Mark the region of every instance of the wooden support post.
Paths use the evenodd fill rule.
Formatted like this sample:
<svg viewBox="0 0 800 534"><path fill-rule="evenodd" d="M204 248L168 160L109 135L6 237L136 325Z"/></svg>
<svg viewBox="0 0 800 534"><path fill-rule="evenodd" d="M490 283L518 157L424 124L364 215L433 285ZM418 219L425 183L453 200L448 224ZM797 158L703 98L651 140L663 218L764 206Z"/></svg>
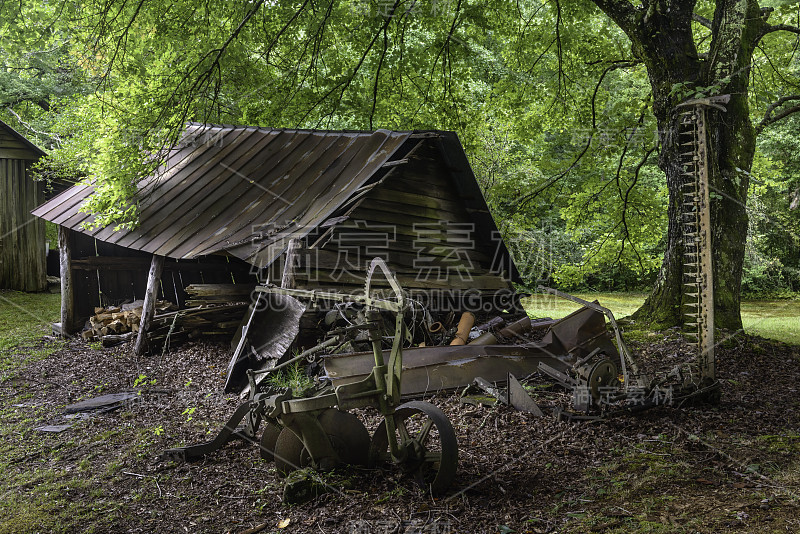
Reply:
<svg viewBox="0 0 800 534"><path fill-rule="evenodd" d="M281 288L285 288L290 289L294 288L295 282L294 278L295 264L297 261L297 251L299 248L299 242L296 238L289 241L285 255L285 262L281 282Z"/></svg>
<svg viewBox="0 0 800 534"><path fill-rule="evenodd" d="M160 284L160 278L164 263L164 256L153 255L149 272L139 329L134 348L135 354L142 355L148 347L147 338L147 333L155 311L155 305L158 295L158 288Z"/></svg>
<svg viewBox="0 0 800 534"><path fill-rule="evenodd" d="M71 234L71 230L63 226L58 226L58 241L60 261L61 295L61 310L60 314L61 326L61 335L65 337L73 333L75 316L74 311L74 288L72 276L72 262L70 240Z"/></svg>

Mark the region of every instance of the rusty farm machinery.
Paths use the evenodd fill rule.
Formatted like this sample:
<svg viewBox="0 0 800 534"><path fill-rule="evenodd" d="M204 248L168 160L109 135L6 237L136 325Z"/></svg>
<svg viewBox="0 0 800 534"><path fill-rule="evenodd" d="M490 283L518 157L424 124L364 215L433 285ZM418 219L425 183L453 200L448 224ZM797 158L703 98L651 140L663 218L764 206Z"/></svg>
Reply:
<svg viewBox="0 0 800 534"><path fill-rule="evenodd" d="M404 313L408 304L401 287L382 260L374 259L367 272L364 294L356 295L307 291L266 286L258 289L267 294L363 304L366 312L364 323L333 331L328 339L281 364L265 370L248 370L249 399L238 407L214 440L196 445L166 450L167 457L189 460L214 452L231 440L237 438L255 442L260 425L265 426L259 443L262 458L275 461L278 472L284 475L299 468L308 466L326 471L341 463L368 465L391 462L413 476L422 487L434 494L444 493L452 483L458 463L458 445L452 425L443 412L432 404L422 401L400 402L405 331ZM290 388L278 391L265 385L264 376L334 348L363 333L373 348L374 365L368 376L355 382L336 386L328 385L316 390L311 396L295 398ZM387 360L382 349L383 334L379 326L382 311L395 315L395 331ZM358 417L348 410L371 407L380 413L382 420L372 437ZM393 295L385 298L373 297L371 285L376 271L380 271L391 287Z"/></svg>
<svg viewBox="0 0 800 534"><path fill-rule="evenodd" d="M258 370L245 360L244 337L258 338L262 330L248 321L229 367L229 386L238 374L246 376L246 384L239 389L248 399L239 406L212 441L165 451L167 459L196 460L216 451L235 438L259 444L262 458L275 462L279 476L307 466L326 471L340 464L375 466L390 463L411 475L421 487L435 495L446 492L455 478L458 461L458 446L455 432L446 415L436 405L418 400L404 401L440 391L460 388L480 377L485 382L499 383L507 379L517 398L532 402L515 378L541 372L567 388L586 390L587 397L583 404L576 403L576 408L589 411L600 406L610 390L618 394L622 382L618 380L619 366L612 360L618 356L624 376L636 368L610 311L596 304L576 299L585 306L562 320L547 322L546 332L539 341L488 345L476 343L411 348L406 320L412 304L382 259L374 258L369 267L363 293L353 294L259 286L257 292L270 297L270 323L276 328L258 341L271 347L279 346L279 354L289 347L294 334L287 325L294 322L305 307L297 304L303 298L312 307L329 302L359 305L361 321L328 330L326 339L292 357L274 360ZM289 388L277 389L266 377L293 366L322 360L325 367L324 382L309 391L298 393ZM352 409L371 408L380 414L380 421L372 436ZM358 339L358 346L371 345L371 352L337 353L338 349ZM518 332L523 326L534 328L527 316L495 334ZM610 318L620 352L614 345L606 327L606 315ZM381 275L389 289L374 287L375 275ZM573 298L555 291L558 296Z"/></svg>

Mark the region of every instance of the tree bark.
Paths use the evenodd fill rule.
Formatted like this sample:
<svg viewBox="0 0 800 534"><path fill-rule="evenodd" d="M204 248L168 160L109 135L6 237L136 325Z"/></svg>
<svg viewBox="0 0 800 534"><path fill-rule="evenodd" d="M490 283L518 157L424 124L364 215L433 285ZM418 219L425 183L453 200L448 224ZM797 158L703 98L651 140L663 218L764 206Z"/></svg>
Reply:
<svg viewBox="0 0 800 534"><path fill-rule="evenodd" d="M750 62L764 23L756 0L718 0L713 21L705 21L711 24L712 38L707 59L701 59L697 52L691 24L695 0L652 1L643 3L647 7L637 8L626 0L594 0L596 4L631 38L633 53L646 64L654 99L653 109L659 128L660 153L659 166L665 173L669 194L667 247L661 269L653 292L633 318L660 327L680 325L684 323L683 306L686 291L683 285L684 255L681 223L681 149L679 145L676 106L688 97L680 88L702 89L705 96L732 94L726 112L710 109L706 115L709 181L711 192L712 257L714 277L714 303L716 327L739 330L742 325L740 311L740 289L747 228L746 200L755 145L755 135L749 112L748 101Z"/></svg>

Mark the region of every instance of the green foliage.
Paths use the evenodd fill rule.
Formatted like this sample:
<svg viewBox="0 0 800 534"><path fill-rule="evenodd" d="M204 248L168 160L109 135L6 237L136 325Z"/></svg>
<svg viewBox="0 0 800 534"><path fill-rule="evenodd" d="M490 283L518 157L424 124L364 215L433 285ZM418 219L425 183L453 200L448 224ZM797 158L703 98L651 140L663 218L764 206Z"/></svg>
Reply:
<svg viewBox="0 0 800 534"><path fill-rule="evenodd" d="M753 168L753 182L749 204L749 226L742 284L744 292L749 295L767 297L800 291L800 189L800 140L797 136L800 120L794 116L766 131L760 140L760 151L756 157Z"/></svg>
<svg viewBox="0 0 800 534"><path fill-rule="evenodd" d="M83 209L96 214L92 226L135 227L143 198L133 198L140 180L154 173L178 141L186 121L314 128L450 129L460 134L490 207L528 283L611 290L644 288L654 281L665 247L667 188L658 163L656 120L652 113L652 90L644 64L633 54L629 38L591 2L461 2L442 0L388 4L374 0L215 2L131 2L90 0L76 3L0 3L0 46L8 59L0 73L0 108L10 107L20 118L1 108L0 114L52 152L37 168L41 178L78 178L94 185L95 192ZM753 175L768 170L776 175L752 190L762 216L753 214L744 283L750 292L798 289L797 216L781 199L798 190L796 122L765 129ZM790 57L793 35L775 31L765 37L756 53L750 105L756 120L776 98L789 94L797 83L798 63ZM724 94L732 79L669 82L663 91L676 100ZM778 2L769 23L792 22L794 6ZM701 49L710 42L707 29L695 23L696 45ZM713 19L715 2L698 2L697 13Z"/></svg>

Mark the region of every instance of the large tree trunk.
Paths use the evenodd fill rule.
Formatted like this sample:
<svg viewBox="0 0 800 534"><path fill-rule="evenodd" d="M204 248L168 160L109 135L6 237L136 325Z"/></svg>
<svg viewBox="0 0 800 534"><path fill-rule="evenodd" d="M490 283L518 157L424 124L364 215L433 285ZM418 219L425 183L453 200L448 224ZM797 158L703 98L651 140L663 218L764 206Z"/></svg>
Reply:
<svg viewBox="0 0 800 534"><path fill-rule="evenodd" d="M704 95L731 94L726 113L710 108L706 114L709 181L710 185L715 319L717 328L741 329L740 288L747 228L746 200L755 145L755 138L747 101L750 63L762 22L759 8L755 0L717 0L714 21L704 21L712 29L712 42L707 59L698 56L691 24L694 0L653 1L645 3L647 9L636 8L626 0L594 0L631 38L633 53L645 63L651 84L661 147L659 166L665 172L669 193L667 249L655 289L633 318L662 327L680 325L684 322L683 301L685 297L683 239L681 223L682 183L681 147L679 147L677 105L687 98L687 94L675 90L678 83L687 88L705 88Z"/></svg>
<svg viewBox="0 0 800 534"><path fill-rule="evenodd" d="M715 323L717 327L737 330L742 327L740 312L740 287L747 229L746 197L749 184L748 178L754 153L752 128L747 113L743 114L737 107L742 107L741 97L732 96L727 113L715 110L706 110L709 181L711 190L712 258L713 263ZM682 314L685 294L683 283L684 249L681 220L681 174L676 120L662 130L662 154L660 165L666 174L669 193L667 248L661 270L654 291L633 317L660 327L679 325L685 320Z"/></svg>

